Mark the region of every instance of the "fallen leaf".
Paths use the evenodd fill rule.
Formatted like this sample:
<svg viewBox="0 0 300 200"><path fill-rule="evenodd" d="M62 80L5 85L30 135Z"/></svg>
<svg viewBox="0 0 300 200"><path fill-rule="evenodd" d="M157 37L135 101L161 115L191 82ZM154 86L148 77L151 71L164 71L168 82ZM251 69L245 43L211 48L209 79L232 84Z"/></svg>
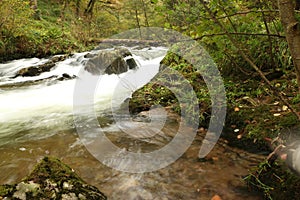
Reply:
<svg viewBox="0 0 300 200"><path fill-rule="evenodd" d="M213 155L212 160L214 161L218 161L220 159L218 157L214 157Z"/></svg>
<svg viewBox="0 0 300 200"><path fill-rule="evenodd" d="M210 199L213 200L222 200L220 196L219 195L215 195Z"/></svg>
<svg viewBox="0 0 300 200"><path fill-rule="evenodd" d="M283 104L282 109L283 111L287 111L288 110L288 106L284 105Z"/></svg>

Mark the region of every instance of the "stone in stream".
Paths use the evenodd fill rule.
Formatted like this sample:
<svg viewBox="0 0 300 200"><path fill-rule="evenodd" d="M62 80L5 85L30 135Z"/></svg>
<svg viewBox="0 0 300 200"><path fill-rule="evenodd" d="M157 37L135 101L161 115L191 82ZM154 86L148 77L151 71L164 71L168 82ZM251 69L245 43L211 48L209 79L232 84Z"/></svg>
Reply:
<svg viewBox="0 0 300 200"><path fill-rule="evenodd" d="M108 198L94 186L89 185L85 182L68 166L63 163L59 160L55 158L46 157L39 163L38 163L30 175L23 179L20 183L12 185L0 185L0 199L19 199L23 200L36 199L51 199L74 200L104 200Z"/></svg>
<svg viewBox="0 0 300 200"><path fill-rule="evenodd" d="M132 56L131 52L128 49L121 47L117 48L113 49L115 50L109 50L101 51L96 55L92 55L88 54L84 57L90 58L86 64L85 69L87 71L94 75L109 74L120 74L126 72L130 69L135 69L137 66L136 62L132 59L133 60L129 59L130 60L126 62L124 58L128 56Z"/></svg>
<svg viewBox="0 0 300 200"><path fill-rule="evenodd" d="M43 83L47 83L47 85L49 85L57 83L58 81L62 81L69 80L77 78L77 76L75 75L71 75L65 73L60 76L55 75L45 78L34 80L30 80L22 82L17 82L0 85L0 89L9 89L14 87L18 87L18 88L22 87L26 87Z"/></svg>
<svg viewBox="0 0 300 200"><path fill-rule="evenodd" d="M55 56L53 57L48 61L46 63L35 66L25 67L27 68L20 69L17 73L13 78L15 78L19 76L27 77L38 76L42 73L44 72L48 72L55 66L57 62L63 61L70 55L64 55L60 56Z"/></svg>
<svg viewBox="0 0 300 200"><path fill-rule="evenodd" d="M137 64L133 58L129 58L131 59L127 59L126 62L130 70L131 69L135 69L137 66Z"/></svg>

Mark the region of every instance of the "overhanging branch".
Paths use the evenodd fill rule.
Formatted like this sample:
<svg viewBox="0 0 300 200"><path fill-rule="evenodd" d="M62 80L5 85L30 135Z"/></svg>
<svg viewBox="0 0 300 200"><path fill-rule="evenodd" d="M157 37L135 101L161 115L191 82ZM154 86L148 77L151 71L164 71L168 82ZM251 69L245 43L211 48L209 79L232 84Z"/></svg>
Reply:
<svg viewBox="0 0 300 200"><path fill-rule="evenodd" d="M252 33L236 32L224 32L220 33L206 34L205 34L199 37L193 38L195 40L201 40L205 37L210 37L221 36L225 36L223 35L227 36L228 34L231 35L236 35L253 36L261 36L272 37L276 37L280 38L285 39L285 36L280 35L276 34L272 34L256 33Z"/></svg>

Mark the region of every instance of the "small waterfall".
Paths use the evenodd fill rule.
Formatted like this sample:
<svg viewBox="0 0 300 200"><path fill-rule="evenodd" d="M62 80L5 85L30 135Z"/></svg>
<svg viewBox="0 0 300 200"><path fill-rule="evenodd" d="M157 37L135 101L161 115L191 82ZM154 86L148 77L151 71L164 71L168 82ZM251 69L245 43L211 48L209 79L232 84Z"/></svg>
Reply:
<svg viewBox="0 0 300 200"><path fill-rule="evenodd" d="M23 140L47 137L54 134L60 130L68 129L73 127L72 117L73 99L74 85L78 78L61 81L58 81L55 77L62 77L64 73L71 76L78 76L79 71L83 68L88 59L85 55L90 54L96 54L97 50L89 52L77 53L63 61L56 63L56 65L51 71L42 73L38 76L28 77L19 76L15 78L12 78L19 70L26 67L39 65L47 62L50 59L40 59L36 58L16 60L5 64L0 64L0 100L1 104L0 111L0 145L18 139ZM94 106L96 113L100 114L111 107L112 96L118 94L114 99L114 105L118 105L132 94L133 91L150 81L153 76L158 72L159 64L166 52L167 48L158 48L136 49L131 48L130 50L135 61L139 65L137 69L131 70L119 75L114 74L110 75L105 74L100 76L95 76L99 81L94 97ZM118 91L115 92L117 86Z"/></svg>

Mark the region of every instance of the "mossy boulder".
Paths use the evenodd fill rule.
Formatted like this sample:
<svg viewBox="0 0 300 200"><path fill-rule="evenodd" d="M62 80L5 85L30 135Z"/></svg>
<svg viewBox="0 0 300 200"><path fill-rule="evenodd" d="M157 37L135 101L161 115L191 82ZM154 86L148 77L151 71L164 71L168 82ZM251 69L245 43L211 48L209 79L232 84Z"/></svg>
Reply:
<svg viewBox="0 0 300 200"><path fill-rule="evenodd" d="M96 187L89 185L85 182L68 166L63 163L58 159L54 158L46 157L39 163L38 163L30 175L23 179L20 183L12 185L4 185L0 186L0 199L7 197L9 199L19 199L23 200L32 199L53 199L76 200L86 199L89 200L103 200L107 199L105 195L96 188Z"/></svg>

